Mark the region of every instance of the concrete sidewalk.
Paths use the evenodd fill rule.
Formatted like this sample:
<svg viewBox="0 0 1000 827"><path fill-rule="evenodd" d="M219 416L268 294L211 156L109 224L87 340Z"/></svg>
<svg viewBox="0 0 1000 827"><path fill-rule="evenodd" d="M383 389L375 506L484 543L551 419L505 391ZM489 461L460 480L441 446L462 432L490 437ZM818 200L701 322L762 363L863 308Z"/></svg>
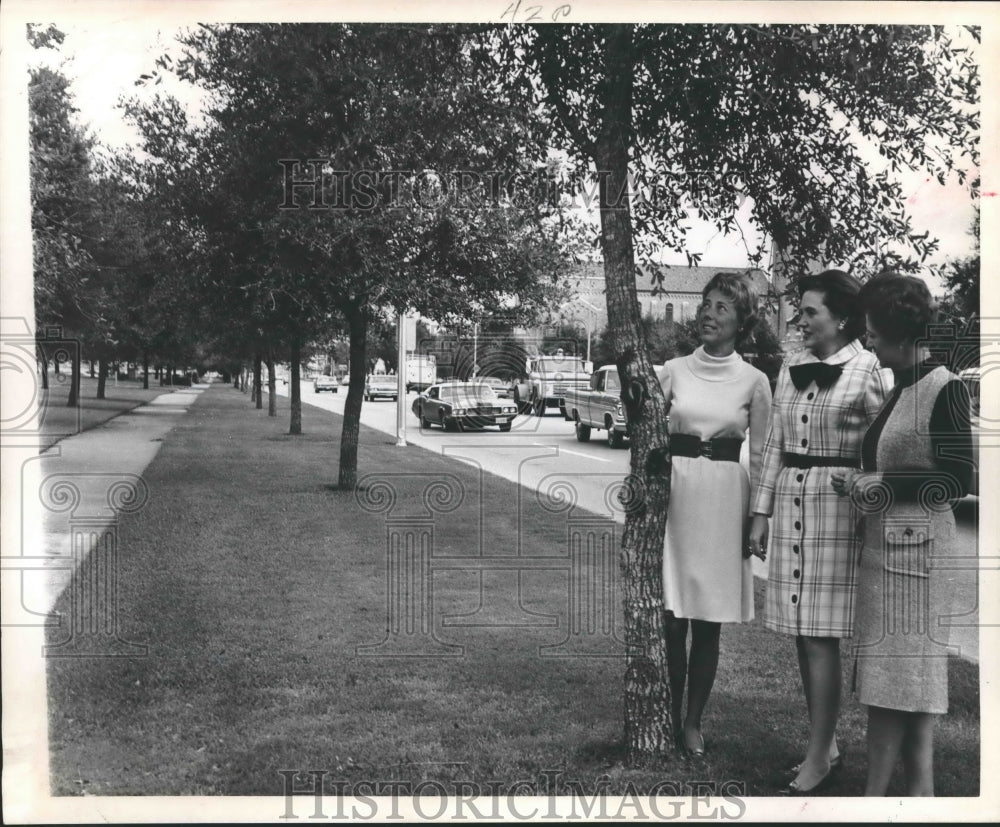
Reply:
<svg viewBox="0 0 1000 827"><path fill-rule="evenodd" d="M46 641L46 628L57 626L70 637L99 639L104 655L118 641L115 621L117 530L119 514L141 506L148 493L141 476L158 451L165 436L207 385L166 392L147 403L119 415L91 429L63 439L40 453L43 442L37 435L4 439L5 452L3 550L4 779L5 793L16 788L27 802L46 800L49 795L49 773L47 690L47 656L52 653ZM95 549L100 549L100 581L84 583L74 592L70 619L51 614L55 601L73 580L74 573Z"/></svg>
<svg viewBox="0 0 1000 827"><path fill-rule="evenodd" d="M23 486L22 517L26 539L29 525L41 528L23 551L28 556L41 559L42 565L36 570L23 572L23 606L28 612L46 615L49 611L94 543L114 542L114 530L120 514L141 508L149 495L141 475L158 452L164 438L208 385L204 384L163 393L151 401L113 418L99 426L65 439L40 454L37 460L37 484ZM27 484L32 474L23 474L22 478Z"/></svg>

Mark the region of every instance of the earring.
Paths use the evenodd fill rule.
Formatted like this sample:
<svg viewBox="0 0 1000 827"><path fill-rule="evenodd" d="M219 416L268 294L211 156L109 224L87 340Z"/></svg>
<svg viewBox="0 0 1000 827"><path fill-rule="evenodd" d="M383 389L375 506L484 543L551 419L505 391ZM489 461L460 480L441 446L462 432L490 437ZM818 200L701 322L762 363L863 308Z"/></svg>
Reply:
<svg viewBox="0 0 1000 827"><path fill-rule="evenodd" d="M838 330L844 330L846 325L845 326L845 322L841 321L838 326Z"/></svg>

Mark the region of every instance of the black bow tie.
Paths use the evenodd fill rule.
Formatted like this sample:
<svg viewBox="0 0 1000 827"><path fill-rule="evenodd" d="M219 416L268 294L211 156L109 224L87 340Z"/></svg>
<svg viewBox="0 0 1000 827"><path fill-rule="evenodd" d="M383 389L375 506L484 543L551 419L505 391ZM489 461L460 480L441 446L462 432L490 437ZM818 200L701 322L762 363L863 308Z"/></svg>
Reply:
<svg viewBox="0 0 1000 827"><path fill-rule="evenodd" d="M821 362L812 362L789 367L790 376L797 390L804 390L813 380L821 390L834 384L841 374L843 369L841 365L833 365Z"/></svg>

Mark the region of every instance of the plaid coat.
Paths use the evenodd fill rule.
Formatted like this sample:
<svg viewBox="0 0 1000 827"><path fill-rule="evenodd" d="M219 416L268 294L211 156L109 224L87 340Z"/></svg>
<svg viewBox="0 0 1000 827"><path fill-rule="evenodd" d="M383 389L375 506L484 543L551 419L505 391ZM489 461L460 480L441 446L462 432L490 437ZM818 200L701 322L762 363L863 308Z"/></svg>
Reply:
<svg viewBox="0 0 1000 827"><path fill-rule="evenodd" d="M763 455L761 476L751 511L771 516L768 577L764 622L767 628L789 634L826 637L850 637L854 618L858 540L856 531L857 515L848 497L837 497L829 480L836 467L786 468L782 453L848 457L860 464L861 439L892 389L892 372L879 368L877 358L854 340L826 359L826 364L843 365L842 375L830 386L822 390L813 382L799 392L791 381L789 366L818 361L808 349L792 354L781 370L775 392Z"/></svg>

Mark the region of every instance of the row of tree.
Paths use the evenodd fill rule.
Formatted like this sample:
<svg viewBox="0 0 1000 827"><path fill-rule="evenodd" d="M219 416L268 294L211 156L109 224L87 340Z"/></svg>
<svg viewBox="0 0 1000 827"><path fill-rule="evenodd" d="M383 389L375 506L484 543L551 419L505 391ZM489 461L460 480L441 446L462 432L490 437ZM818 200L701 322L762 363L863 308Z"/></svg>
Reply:
<svg viewBox="0 0 1000 827"><path fill-rule="evenodd" d="M71 125L65 82L45 69L32 75L33 196L39 319L60 321L94 348L133 346L144 357L228 360L233 369L252 359L259 405L261 366L286 353L291 364L292 432L300 431L299 365L308 344L346 333L351 380L340 447L339 485L350 488L357 482L357 440L368 335L374 318L409 310L447 324L481 322L496 310L515 311L524 322L549 303L569 262L597 246L604 264L609 324L602 357L618 364L631 428L630 497L622 543L626 636L625 742L633 763L668 753L672 742L661 605L661 562L670 474L662 393L654 376L653 333L642 320L636 293L637 263L651 265L660 249L683 250L691 211L725 233L738 231L737 211L749 198L755 224L780 248L785 272L803 272L816 260L842 263L863 275L884 267L886 244L904 245L911 253L891 264L914 269L936 248L934 240L911 229L896 171L915 168L942 182L950 175L975 190L979 132L978 30L935 27L794 25L572 25L495 27L455 25L259 24L201 26L180 36L181 55L164 55L143 82L151 88L169 74L199 89L204 110L194 119L179 101L162 94L131 102L127 110L142 134L141 153L95 163L87 139ZM596 184L600 228L596 236L559 195L590 190ZM651 185L659 196L634 198L636 182ZM552 164L552 149L564 151L569 163ZM546 170L544 194L529 184Z"/></svg>

